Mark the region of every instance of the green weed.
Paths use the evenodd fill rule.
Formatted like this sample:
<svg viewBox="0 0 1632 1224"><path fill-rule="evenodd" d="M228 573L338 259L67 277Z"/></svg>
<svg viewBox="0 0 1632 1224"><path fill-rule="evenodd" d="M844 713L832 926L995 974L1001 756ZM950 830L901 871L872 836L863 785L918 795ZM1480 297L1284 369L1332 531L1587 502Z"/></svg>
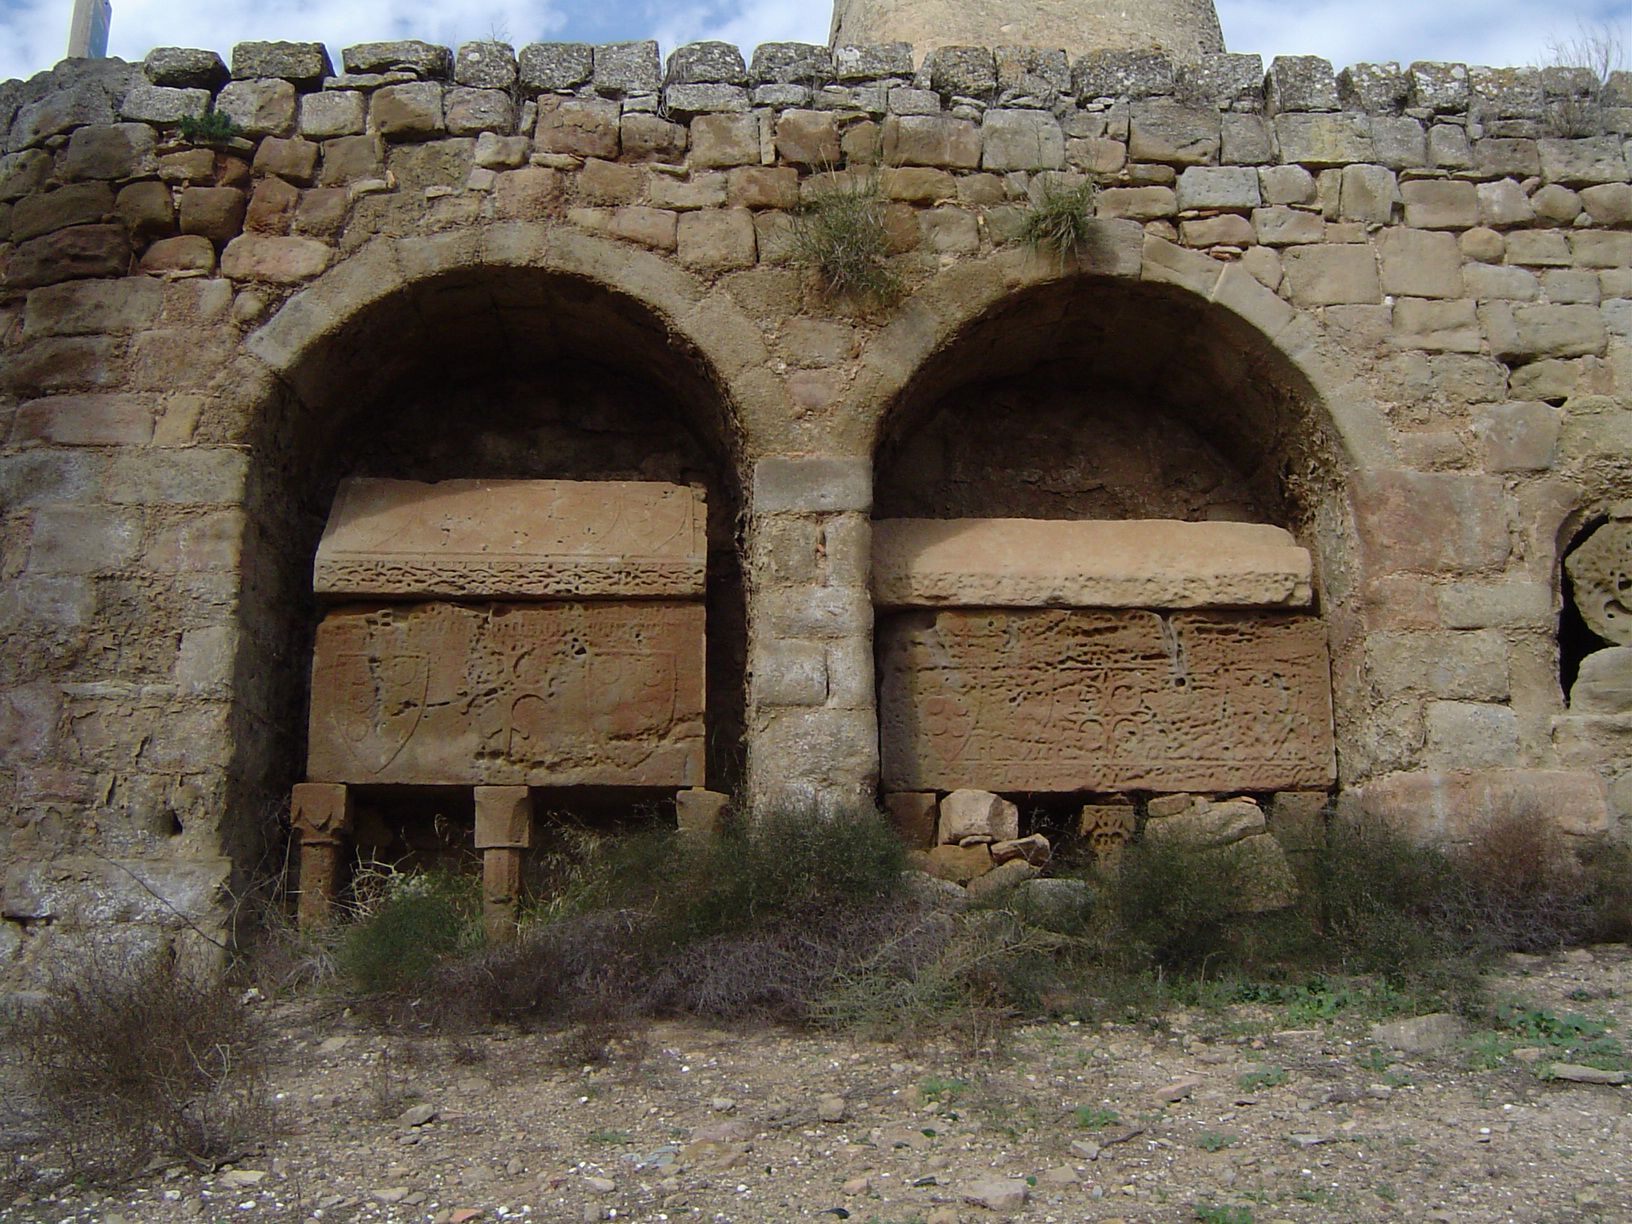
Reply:
<svg viewBox="0 0 1632 1224"><path fill-rule="evenodd" d="M1288 1080L1288 1074L1284 1069L1276 1066L1266 1066L1244 1072L1237 1077L1238 1087L1245 1091L1256 1091L1283 1086Z"/></svg>
<svg viewBox="0 0 1632 1224"><path fill-rule="evenodd" d="M900 277L889 262L890 246L885 221L887 204L875 179L858 179L816 190L793 214L792 261L813 271L828 295L865 304L890 305L900 297L903 287Z"/></svg>
<svg viewBox="0 0 1632 1224"><path fill-rule="evenodd" d="M230 115L217 111L212 111L197 115L185 115L179 120L178 128L181 136L192 143L205 144L232 139L243 135L243 130Z"/></svg>
<svg viewBox="0 0 1632 1224"><path fill-rule="evenodd" d="M1225 1205L1195 1204L1193 1208L1195 1224L1254 1224L1254 1216L1250 1207Z"/></svg>
<svg viewBox="0 0 1632 1224"><path fill-rule="evenodd" d="M1076 1125L1080 1128L1090 1130L1099 1130L1120 1124L1121 1118L1115 1111L1103 1106L1087 1105L1078 1108L1075 1112Z"/></svg>
<svg viewBox="0 0 1632 1224"><path fill-rule="evenodd" d="M1024 215L1019 233L1020 240L1031 249L1060 256L1076 255L1089 242L1095 210L1095 187L1091 179L1069 186L1052 179L1044 183L1037 198Z"/></svg>
<svg viewBox="0 0 1632 1224"><path fill-rule="evenodd" d="M1210 1153L1214 1153L1233 1146L1238 1140L1239 1136L1207 1130L1202 1132L1197 1141L1197 1146L1201 1149Z"/></svg>

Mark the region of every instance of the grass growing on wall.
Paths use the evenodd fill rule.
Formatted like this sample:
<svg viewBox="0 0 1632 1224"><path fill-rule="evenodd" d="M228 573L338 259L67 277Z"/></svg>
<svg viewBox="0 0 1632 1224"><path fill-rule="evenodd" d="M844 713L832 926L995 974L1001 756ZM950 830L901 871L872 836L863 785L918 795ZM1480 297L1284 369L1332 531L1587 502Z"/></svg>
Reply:
<svg viewBox="0 0 1632 1224"><path fill-rule="evenodd" d="M812 270L827 295L861 304L886 306L898 300L904 290L900 275L889 263L890 246L885 221L887 203L875 178L859 178L815 190L793 214L792 259L796 264Z"/></svg>

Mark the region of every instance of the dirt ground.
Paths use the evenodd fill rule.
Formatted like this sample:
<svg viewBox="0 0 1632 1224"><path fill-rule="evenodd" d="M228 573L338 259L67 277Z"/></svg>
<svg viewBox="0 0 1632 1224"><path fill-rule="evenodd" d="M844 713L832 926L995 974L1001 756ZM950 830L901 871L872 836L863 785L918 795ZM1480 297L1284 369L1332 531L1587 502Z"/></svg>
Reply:
<svg viewBox="0 0 1632 1224"><path fill-rule="evenodd" d="M1177 1011L1141 1024L1046 1023L1012 1029L1000 1049L971 1054L952 1045L913 1047L788 1031L726 1032L691 1024L658 1024L603 1063L573 1066L559 1034L488 1033L461 1038L384 1036L332 1000L256 1002L278 1036L272 1083L281 1125L264 1149L206 1175L173 1165L114 1191L21 1196L0 1208L0 1220L101 1224L224 1222L709 1221L733 1224L843 1220L872 1224L992 1221L1248 1224L1315 1221L1544 1222L1632 1221L1632 1087L1550 1078L1557 1059L1625 1067L1632 1007L1632 949L1608 944L1546 957L1512 957L1487 982L1492 1001L1509 1004L1510 1025L1458 1033L1421 1023L1409 1035L1383 1035L1329 999L1236 1003L1220 1011Z"/></svg>

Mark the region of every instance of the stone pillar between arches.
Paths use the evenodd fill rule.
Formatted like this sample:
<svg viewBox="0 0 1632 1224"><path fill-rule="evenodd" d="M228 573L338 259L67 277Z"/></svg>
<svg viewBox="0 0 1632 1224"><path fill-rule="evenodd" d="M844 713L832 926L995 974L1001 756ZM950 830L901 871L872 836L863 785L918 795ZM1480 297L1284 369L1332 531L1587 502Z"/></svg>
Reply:
<svg viewBox="0 0 1632 1224"><path fill-rule="evenodd" d="M770 456L754 466L748 539L749 589L749 741L747 786L750 811L761 817L783 812L824 817L876 803L878 756L870 592L872 475L870 459L833 456Z"/></svg>

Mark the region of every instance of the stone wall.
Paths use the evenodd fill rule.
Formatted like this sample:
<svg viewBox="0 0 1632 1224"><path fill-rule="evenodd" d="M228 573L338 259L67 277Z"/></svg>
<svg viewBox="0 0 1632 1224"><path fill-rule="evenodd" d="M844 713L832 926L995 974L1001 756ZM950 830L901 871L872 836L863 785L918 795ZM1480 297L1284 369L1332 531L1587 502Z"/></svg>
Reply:
<svg viewBox="0 0 1632 1224"><path fill-rule="evenodd" d="M663 63L654 44L435 47L385 42L346 49L338 72L320 45L241 44L226 65L213 52L157 50L141 65L79 60L0 90L0 480L2 575L0 956L19 964L96 923L219 936L231 897L265 862L296 777L313 625L310 562L333 489L345 475L646 478L705 485L710 533L710 711L724 691L743 707L710 744L710 785L820 809L875 796L878 746L869 574L876 456L880 512L959 513L978 489L981 512L1248 518L1288 527L1310 551L1332 658L1339 777L1347 799L1453 837L1481 814L1537 804L1585 833L1622 821L1632 766L1613 727L1557 745L1562 550L1632 491L1632 88L1560 70L1372 65L1214 54L1182 67L1159 55L942 48L920 65L907 46L682 47ZM793 210L815 192L850 181L878 183L907 295L888 310L830 303L788 255ZM1036 255L1013 240L1046 185L1099 182L1093 239L1075 259ZM187 142L179 121L214 108L245 132L213 146ZM996 403L979 446L960 422Z"/></svg>

